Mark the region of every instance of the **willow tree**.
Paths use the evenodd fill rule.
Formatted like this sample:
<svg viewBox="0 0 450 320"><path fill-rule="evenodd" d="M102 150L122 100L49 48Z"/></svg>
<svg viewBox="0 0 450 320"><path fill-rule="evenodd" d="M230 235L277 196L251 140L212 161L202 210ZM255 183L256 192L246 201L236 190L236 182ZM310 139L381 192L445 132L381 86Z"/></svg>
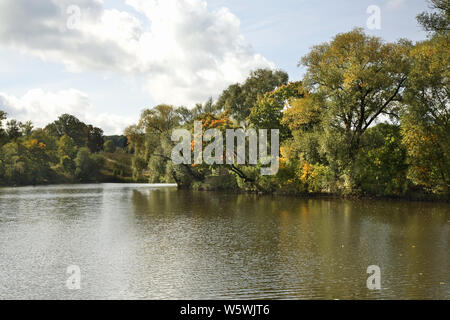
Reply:
<svg viewBox="0 0 450 320"><path fill-rule="evenodd" d="M423 26L426 31L431 32L437 34L447 34L450 30L450 0L429 0L431 12L423 12L417 16L418 22Z"/></svg>
<svg viewBox="0 0 450 320"><path fill-rule="evenodd" d="M405 99L407 103L407 110L403 116L402 123L404 142L407 146L410 162L410 177L415 183L423 186L432 191L449 193L450 179L450 89L450 71L449 67L450 55L450 46L448 36L436 35L431 39L418 44L411 52L412 66L408 87L405 93Z"/></svg>
<svg viewBox="0 0 450 320"><path fill-rule="evenodd" d="M238 83L231 85L221 94L216 103L215 108L221 111L230 110L233 118L239 122L245 121L250 114L251 110L257 102L259 98L262 98L267 92L271 92L278 87L287 84L289 76L286 72L278 70L263 69L259 69L252 72L243 84Z"/></svg>
<svg viewBox="0 0 450 320"><path fill-rule="evenodd" d="M361 140L367 129L379 121L389 118L398 118L399 103L402 99L402 93L407 81L410 66L409 61L409 52L412 46L409 42L402 40L395 43L385 43L379 38L366 35L360 28L347 33L339 34L330 42L315 46L298 64L307 67L304 81L304 85L312 95L318 96L316 101L322 101L319 107L324 129L324 143L330 163L334 161L336 170L347 172L349 186L353 188L352 169L361 147Z"/></svg>
<svg viewBox="0 0 450 320"><path fill-rule="evenodd" d="M170 105L159 105L151 109L145 109L141 114L138 124L127 128L125 134L129 142L129 146L134 153L133 164L133 175L136 180L143 174L147 176L150 182L176 182L181 187L188 187L192 181L204 179L193 166L184 164L177 166L173 164L171 155L174 143L171 139L173 130L180 127L183 123L183 119L184 109L177 109Z"/></svg>

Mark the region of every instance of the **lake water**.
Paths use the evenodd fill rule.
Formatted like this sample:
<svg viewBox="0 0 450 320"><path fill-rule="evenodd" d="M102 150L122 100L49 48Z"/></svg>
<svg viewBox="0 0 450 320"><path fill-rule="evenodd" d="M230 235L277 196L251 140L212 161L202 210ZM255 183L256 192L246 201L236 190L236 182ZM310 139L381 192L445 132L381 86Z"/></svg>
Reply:
<svg viewBox="0 0 450 320"><path fill-rule="evenodd" d="M0 299L26 298L37 299L430 299L450 299L450 205L443 203L428 203L393 201L357 201L227 194L206 192L181 191L169 186L117 184L95 184L12 188L0 188ZM371 291L366 287L367 267L375 264L381 268L381 291ZM67 268L73 265L79 266L81 273L81 290L69 290L66 286Z"/></svg>

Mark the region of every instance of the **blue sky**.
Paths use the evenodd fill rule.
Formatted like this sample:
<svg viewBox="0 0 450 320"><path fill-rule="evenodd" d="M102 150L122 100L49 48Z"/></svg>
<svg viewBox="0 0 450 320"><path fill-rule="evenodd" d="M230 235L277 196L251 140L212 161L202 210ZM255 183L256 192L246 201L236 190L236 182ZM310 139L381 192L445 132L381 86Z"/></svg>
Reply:
<svg viewBox="0 0 450 320"><path fill-rule="evenodd" d="M162 102L191 105L210 96L216 97L228 84L243 80L250 70L259 67L277 67L288 72L292 80L300 80L304 70L297 67L297 62L313 45L328 41L338 33L361 27L369 34L381 37L387 41L394 41L404 37L418 42L426 37L417 24L415 16L428 8L425 0L344 0L339 1L287 0L276 1L256 0L209 0L206 9L201 0L164 0L174 6L162 5L157 1L129 0L130 5L118 0L105 0L103 4L95 0L61 0L57 5L50 0L39 0L34 8L30 9L28 0L3 0L0 6L0 109L6 110L11 118L34 121L38 127L65 112L73 113L83 120L105 128L107 134L120 133L126 125L136 121L142 109ZM75 4L80 7L84 23L80 32L62 31L67 18L66 5ZM366 24L369 15L366 11L371 4L381 8L381 30L368 30ZM135 37L140 41L129 40Z"/></svg>

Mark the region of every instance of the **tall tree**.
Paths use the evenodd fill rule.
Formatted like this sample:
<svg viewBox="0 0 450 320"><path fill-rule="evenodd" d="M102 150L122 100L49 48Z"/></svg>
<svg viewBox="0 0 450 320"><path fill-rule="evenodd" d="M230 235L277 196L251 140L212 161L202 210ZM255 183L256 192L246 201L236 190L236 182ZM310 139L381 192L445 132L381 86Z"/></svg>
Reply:
<svg viewBox="0 0 450 320"><path fill-rule="evenodd" d="M9 121L8 121L6 125L6 132L8 136L9 140L14 140L22 136L21 125L23 125L19 122L13 119Z"/></svg>
<svg viewBox="0 0 450 320"><path fill-rule="evenodd" d="M331 159L338 160L341 169L351 169L361 146L361 139L366 130L383 116L398 117L398 108L407 79L409 70L409 53L411 46L410 42L385 43L379 38L366 35L360 28L347 33L339 34L330 42L315 46L310 53L303 58L300 63L307 67L304 83L311 93L319 97L322 120L327 124L326 129L329 135L330 146L336 145L336 141L341 143L340 148L345 150L343 159Z"/></svg>
<svg viewBox="0 0 450 320"><path fill-rule="evenodd" d="M304 97L305 93L303 86L301 82L293 82L283 85L272 91L267 93L256 102L255 106L251 108L251 112L249 118L251 124L258 129L280 129L280 136L282 140L289 138L291 134L288 125L281 123L284 109L290 108L293 102Z"/></svg>
<svg viewBox="0 0 450 320"><path fill-rule="evenodd" d="M52 135L59 138L66 135L72 138L79 147L86 146L87 138L86 125L74 116L67 114L63 114L55 121L47 126L46 130Z"/></svg>
<svg viewBox="0 0 450 320"><path fill-rule="evenodd" d="M20 124L20 128L22 132L22 134L26 136L30 136L32 133L34 127L32 123L32 121L28 121L24 123L22 123Z"/></svg>
<svg viewBox="0 0 450 320"><path fill-rule="evenodd" d="M418 22L423 26L426 31L431 32L435 34L447 34L450 30L450 0L429 0L430 8L434 11L430 12L423 12L417 16Z"/></svg>
<svg viewBox="0 0 450 320"><path fill-rule="evenodd" d="M93 154L101 151L103 149L104 143L104 137L103 130L99 128L95 127L91 125L87 125L85 129L87 133L87 146Z"/></svg>
<svg viewBox="0 0 450 320"><path fill-rule="evenodd" d="M407 105L407 109L402 119L404 142L407 146L411 164L410 177L414 182L434 191L443 191L448 193L450 188L450 105L450 71L449 67L450 55L450 48L448 36L436 35L430 40L417 44L411 53L412 67L405 95L405 101Z"/></svg>
<svg viewBox="0 0 450 320"><path fill-rule="evenodd" d="M255 105L259 98L263 97L265 93L270 92L280 86L287 84L289 76L286 72L278 70L263 69L259 69L252 72L245 82L242 84L237 83L230 86L225 90L223 92L216 103L216 109L224 111L226 110L230 110L233 118L240 122L246 120L250 113L251 108Z"/></svg>

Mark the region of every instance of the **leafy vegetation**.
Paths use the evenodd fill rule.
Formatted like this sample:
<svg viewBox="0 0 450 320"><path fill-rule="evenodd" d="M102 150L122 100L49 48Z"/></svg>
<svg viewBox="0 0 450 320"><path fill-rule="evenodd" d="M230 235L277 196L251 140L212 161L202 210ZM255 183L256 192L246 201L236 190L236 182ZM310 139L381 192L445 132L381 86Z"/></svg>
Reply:
<svg viewBox="0 0 450 320"><path fill-rule="evenodd" d="M6 113L0 111L0 185L19 185L78 182L119 181L127 180L126 173L130 173L131 161L128 161L128 170L124 167L127 160L123 159L119 169L110 166L108 162L114 153L109 154L102 152L104 140L103 131L90 125L86 125L75 117L70 115L63 115L43 129L34 129L30 121L24 124L12 119L6 123L6 130L1 124L6 118ZM120 148L116 150L115 145L113 152L121 152ZM131 159L132 155L126 155Z"/></svg>
<svg viewBox="0 0 450 320"><path fill-rule="evenodd" d="M226 88L216 101L211 99L190 109L163 104L143 111L138 123L127 128L123 136L104 137L101 129L88 125L69 115L64 115L44 129L34 129L31 123L24 124L11 120L0 126L0 180L2 184L46 183L62 180L86 182L113 179L155 182L176 182L180 188L189 188L284 193L327 193L387 196L405 196L419 193L448 197L450 180L450 148L449 71L450 51L448 31L449 21L448 1L432 0L432 12L419 14L418 21L429 34L427 41L415 43L404 39L393 43L366 34L360 29L336 35L331 41L315 46L298 63L307 69L302 81L290 82L287 73L279 70L260 69L252 72L242 84L233 84ZM194 133L194 121L202 121L202 132L212 129L279 129L280 133L280 169L276 176L264 176L260 174L261 163L247 164L189 164L174 165L170 157L175 144L171 138L174 129L183 128ZM0 111L0 124L6 120L6 114ZM214 157L223 160L226 154L215 153Z"/></svg>

